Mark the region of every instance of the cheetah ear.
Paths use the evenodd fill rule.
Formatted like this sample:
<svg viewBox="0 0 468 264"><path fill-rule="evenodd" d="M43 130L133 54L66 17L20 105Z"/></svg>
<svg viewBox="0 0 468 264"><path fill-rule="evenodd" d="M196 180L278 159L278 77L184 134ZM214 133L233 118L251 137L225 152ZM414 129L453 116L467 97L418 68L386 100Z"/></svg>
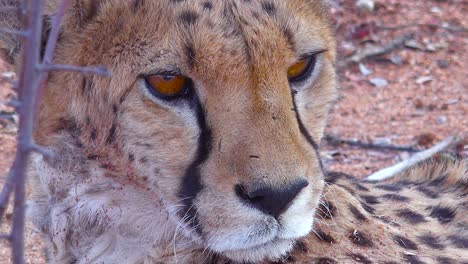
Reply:
<svg viewBox="0 0 468 264"><path fill-rule="evenodd" d="M14 65L17 63L19 55L21 52L22 47L21 42L21 35L9 32L13 31L22 31L22 24L19 17L17 12L11 10L11 8L1 8L6 6L11 7L19 6L19 0L5 0L0 5L0 59L2 59L9 64ZM44 9L44 13L42 19L42 23L41 51L41 55L45 48L46 40L50 31L50 23L51 17Z"/></svg>
<svg viewBox="0 0 468 264"><path fill-rule="evenodd" d="M19 6L20 0L3 0L0 3L0 58L13 65L17 63L19 55L21 52L21 37L17 34L8 33L8 31L13 31L20 30L22 26L18 14L10 9L2 9L1 7L6 7ZM61 27L66 29L67 27L76 29L84 25L98 14L100 7L106 0L71 0L67 12L63 19ZM44 50L46 42L50 29L51 19L57 10L62 0L46 0L43 12L43 28L41 46L41 51Z"/></svg>
<svg viewBox="0 0 468 264"><path fill-rule="evenodd" d="M6 61L7 63L14 64L15 59L20 51L20 37L18 34L8 33L8 31L14 31L20 29L20 22L18 17L16 13L10 9L5 8L1 8L3 6L17 6L19 1L15 0L7 1L2 1L2 4L0 6L0 58Z"/></svg>

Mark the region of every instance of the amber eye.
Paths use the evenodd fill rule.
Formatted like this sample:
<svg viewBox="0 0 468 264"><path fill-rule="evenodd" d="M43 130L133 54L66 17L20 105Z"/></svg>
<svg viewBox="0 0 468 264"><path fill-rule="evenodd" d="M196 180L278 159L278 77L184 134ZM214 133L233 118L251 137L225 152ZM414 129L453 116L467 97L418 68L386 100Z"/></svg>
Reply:
<svg viewBox="0 0 468 264"><path fill-rule="evenodd" d="M290 82L299 82L304 80L308 78L313 71L316 61L316 55L312 55L306 57L290 67L287 72L287 75Z"/></svg>
<svg viewBox="0 0 468 264"><path fill-rule="evenodd" d="M160 97L167 99L171 99L185 95L186 95L191 82L188 78L179 75L163 74L156 74L154 75L150 75L145 77L146 82L150 89L150 91Z"/></svg>

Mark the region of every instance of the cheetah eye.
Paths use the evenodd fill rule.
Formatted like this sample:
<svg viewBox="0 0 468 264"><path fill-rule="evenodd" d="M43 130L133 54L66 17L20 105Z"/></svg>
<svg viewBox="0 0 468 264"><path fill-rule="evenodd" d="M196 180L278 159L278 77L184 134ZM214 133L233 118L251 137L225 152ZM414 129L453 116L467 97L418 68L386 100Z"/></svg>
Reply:
<svg viewBox="0 0 468 264"><path fill-rule="evenodd" d="M314 71L315 67L317 63L317 56L324 51L320 51L318 52L313 53L315 54L308 55L290 67L289 68L287 72L287 76L290 82L293 83L297 83L305 80L311 76Z"/></svg>
<svg viewBox="0 0 468 264"><path fill-rule="evenodd" d="M146 83L151 93L160 98L169 100L181 97L188 95L189 90L192 83L190 79L180 75L166 74L153 74L145 77Z"/></svg>

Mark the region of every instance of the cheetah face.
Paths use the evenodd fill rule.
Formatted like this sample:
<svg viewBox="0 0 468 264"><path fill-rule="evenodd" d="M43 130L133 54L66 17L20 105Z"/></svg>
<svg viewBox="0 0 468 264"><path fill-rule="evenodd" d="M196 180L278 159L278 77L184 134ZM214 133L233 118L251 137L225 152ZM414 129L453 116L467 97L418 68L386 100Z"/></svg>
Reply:
<svg viewBox="0 0 468 264"><path fill-rule="evenodd" d="M114 177L129 178L128 182L160 197L164 208L171 216L168 224L176 226L202 247L240 262L278 259L292 247L295 240L308 234L312 228L315 210L323 187L323 176L317 145L322 135L328 111L336 97L334 39L321 1L296 0L222 1L193 0L127 1L114 0L98 1L90 0L74 6L67 16L57 51L57 62L78 65L106 65L112 74L111 78L81 76L75 73L55 73L51 76L38 126L37 139L43 144L53 144L49 139L55 124L66 118L75 120L80 128L80 143L87 153L97 153L100 157L97 162L112 164Z"/></svg>

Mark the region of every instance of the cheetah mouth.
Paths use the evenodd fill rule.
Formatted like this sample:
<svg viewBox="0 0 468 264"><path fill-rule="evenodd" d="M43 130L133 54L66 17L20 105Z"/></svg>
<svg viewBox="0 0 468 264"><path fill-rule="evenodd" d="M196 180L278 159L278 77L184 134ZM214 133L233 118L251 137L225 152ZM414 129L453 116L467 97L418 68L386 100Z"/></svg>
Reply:
<svg viewBox="0 0 468 264"><path fill-rule="evenodd" d="M220 253L228 258L233 260L237 262L255 262L253 263L264 261L264 260L275 261L286 255L292 249L296 243L296 239L285 239L277 238L268 242L260 244L247 248L228 250Z"/></svg>

